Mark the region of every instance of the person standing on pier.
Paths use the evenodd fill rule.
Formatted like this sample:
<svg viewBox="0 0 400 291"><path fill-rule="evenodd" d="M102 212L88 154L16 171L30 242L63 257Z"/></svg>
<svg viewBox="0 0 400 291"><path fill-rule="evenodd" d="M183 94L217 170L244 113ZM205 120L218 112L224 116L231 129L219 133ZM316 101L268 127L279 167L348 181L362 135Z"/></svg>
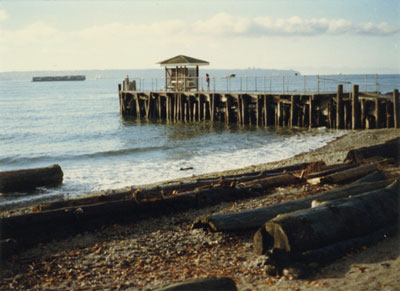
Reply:
<svg viewBox="0 0 400 291"><path fill-rule="evenodd" d="M206 80L208 92L210 89L210 80L209 75L210 74L206 73Z"/></svg>

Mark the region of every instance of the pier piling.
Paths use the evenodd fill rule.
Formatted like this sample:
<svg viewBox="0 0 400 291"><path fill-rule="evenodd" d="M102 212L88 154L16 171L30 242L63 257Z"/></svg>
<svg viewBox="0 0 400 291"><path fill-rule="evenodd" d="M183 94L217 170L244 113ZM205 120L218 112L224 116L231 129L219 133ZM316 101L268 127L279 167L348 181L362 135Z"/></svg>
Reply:
<svg viewBox="0 0 400 291"><path fill-rule="evenodd" d="M208 120L212 122L223 122L227 124L236 123L240 126L248 125L263 126L269 126L306 127L310 128L323 126L328 128L345 129L364 129L388 127L400 128L400 108L399 93L397 89L393 90L392 96L382 94L378 92L359 92L359 85L353 85L351 92L345 92L342 84L337 85L337 92L325 93L317 92L289 93L243 92L187 91L154 91L148 92L132 90L136 88L134 81L130 82L127 77L118 87L118 95L121 116L131 116L139 118L164 120L168 122L198 122Z"/></svg>

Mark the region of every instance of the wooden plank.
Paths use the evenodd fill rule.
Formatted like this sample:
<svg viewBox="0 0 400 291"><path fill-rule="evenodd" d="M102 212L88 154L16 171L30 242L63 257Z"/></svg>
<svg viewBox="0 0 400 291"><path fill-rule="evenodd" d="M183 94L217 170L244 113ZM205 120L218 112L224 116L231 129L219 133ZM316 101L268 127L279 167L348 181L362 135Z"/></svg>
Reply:
<svg viewBox="0 0 400 291"><path fill-rule="evenodd" d="M292 95L291 97L290 114L290 127L296 126L297 124L297 110L298 96L296 96Z"/></svg>
<svg viewBox="0 0 400 291"><path fill-rule="evenodd" d="M188 112L188 120L191 121L192 121L192 98L189 96L187 96Z"/></svg>
<svg viewBox="0 0 400 291"><path fill-rule="evenodd" d="M275 117L276 115L275 125L277 126L281 126L281 102L279 101L278 100L276 108L276 112Z"/></svg>
<svg viewBox="0 0 400 291"><path fill-rule="evenodd" d="M210 120L213 121L214 121L215 105L215 95L213 94L209 94L210 100Z"/></svg>
<svg viewBox="0 0 400 291"><path fill-rule="evenodd" d="M314 126L314 105L313 96L309 96L308 107L309 105L309 128L315 127Z"/></svg>
<svg viewBox="0 0 400 291"><path fill-rule="evenodd" d="M242 100L242 95L240 94L238 95L237 104L237 120L238 124L242 125L242 103L241 98Z"/></svg>
<svg viewBox="0 0 400 291"><path fill-rule="evenodd" d="M366 109L366 100L362 99L364 100L360 100L361 110L361 120L360 125L362 129L365 129L366 125L366 116L367 118Z"/></svg>
<svg viewBox="0 0 400 291"><path fill-rule="evenodd" d="M150 95L148 95L146 100L144 101L145 111L145 116L148 120L149 116L150 110L150 105L152 94L151 92Z"/></svg>
<svg viewBox="0 0 400 291"><path fill-rule="evenodd" d="M188 102L184 102L184 120L183 118L184 122L187 122L188 110Z"/></svg>
<svg viewBox="0 0 400 291"><path fill-rule="evenodd" d="M265 95L263 97L263 105L264 121L264 126L268 126L268 97L269 96Z"/></svg>
<svg viewBox="0 0 400 291"><path fill-rule="evenodd" d="M352 129L359 129L360 127L360 109L358 97L359 97L359 86L355 84L353 85L352 96Z"/></svg>
<svg viewBox="0 0 400 291"><path fill-rule="evenodd" d="M197 106L197 110L198 120L200 123L201 119L201 98L199 94L197 93L196 92Z"/></svg>
<svg viewBox="0 0 400 291"><path fill-rule="evenodd" d="M380 118L381 120L380 115L381 115L380 112L380 103L379 99L376 99L375 102L375 109L374 113L375 117L375 128L380 128Z"/></svg>
<svg viewBox="0 0 400 291"><path fill-rule="evenodd" d="M230 108L230 99L231 99L229 95L223 94L224 98L226 99L225 104L225 123L228 124L229 124L230 118L229 112Z"/></svg>
<svg viewBox="0 0 400 291"><path fill-rule="evenodd" d="M136 106L136 117L141 118L141 114L140 105L138 93L137 93L133 95L133 98L135 98Z"/></svg>
<svg viewBox="0 0 400 291"><path fill-rule="evenodd" d="M165 101L166 113L166 120L169 121L170 119L169 120L170 114L169 99L169 97L168 93L165 97Z"/></svg>
<svg viewBox="0 0 400 291"><path fill-rule="evenodd" d="M203 106L203 120L207 120L207 103L204 99Z"/></svg>
<svg viewBox="0 0 400 291"><path fill-rule="evenodd" d="M389 128L391 124L392 115L391 114L390 105L393 105L389 103L391 102L385 102L385 107L386 123L386 128Z"/></svg>
<svg viewBox="0 0 400 291"><path fill-rule="evenodd" d="M120 109L120 113L122 116L124 112L123 111L122 95L121 90L121 84L118 84L118 91L119 101Z"/></svg>

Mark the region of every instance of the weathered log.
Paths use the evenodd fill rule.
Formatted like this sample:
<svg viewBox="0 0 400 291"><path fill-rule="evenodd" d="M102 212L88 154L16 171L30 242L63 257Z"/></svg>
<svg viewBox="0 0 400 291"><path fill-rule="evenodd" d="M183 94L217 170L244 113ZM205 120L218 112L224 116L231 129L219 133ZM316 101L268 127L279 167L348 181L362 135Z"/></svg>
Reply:
<svg viewBox="0 0 400 291"><path fill-rule="evenodd" d="M214 205L223 201L232 201L262 194L262 192L250 188L230 187L218 187L206 189L191 191L160 199L147 200L141 201L134 199L98 203L98 204L78 206L13 216L7 217L0 217L0 224L2 227L0 234L0 239L14 239L17 243L19 249L33 245L37 243L59 238L64 238L88 230L92 231L99 227L117 223L127 223L148 217L153 217L181 211L185 211L191 208L199 208L210 205Z"/></svg>
<svg viewBox="0 0 400 291"><path fill-rule="evenodd" d="M342 164L336 165L333 167L329 167L328 169L321 171L313 173L311 173L307 175L307 179L311 179L328 175L345 170L356 167L358 165L356 164L352 164L346 163L348 164Z"/></svg>
<svg viewBox="0 0 400 291"><path fill-rule="evenodd" d="M399 227L395 224L388 226L366 235L353 238L352 239L339 241L321 248L314 249L301 253L301 255L295 257L296 261L307 263L314 262L323 265L330 263L339 258L351 252L356 251L362 247L367 247L377 243L377 242L395 234Z"/></svg>
<svg viewBox="0 0 400 291"><path fill-rule="evenodd" d="M0 242L0 262L2 258L7 256L7 254L11 254L15 253L18 247L17 242L13 239L1 239Z"/></svg>
<svg viewBox="0 0 400 291"><path fill-rule="evenodd" d="M387 178L383 172L378 170L359 179L352 183L352 184L361 183L365 183L382 181L386 179L388 179Z"/></svg>
<svg viewBox="0 0 400 291"><path fill-rule="evenodd" d="M396 138L385 143L367 147L363 147L358 149L350 150L347 155L345 161L356 162L360 162L364 159L376 156L379 156L387 158L393 158L397 164L400 164L400 138Z"/></svg>
<svg viewBox="0 0 400 291"><path fill-rule="evenodd" d="M175 284L162 288L155 290L160 291L187 291L185 290L198 291L208 290L217 291L228 291L232 290L233 291L237 290L235 283L231 278L227 277L222 277L218 278L202 278Z"/></svg>
<svg viewBox="0 0 400 291"><path fill-rule="evenodd" d="M0 172L0 192L13 192L31 190L41 186L53 186L61 184L63 179L63 173L59 165L56 164L51 166L38 168L9 171Z"/></svg>
<svg viewBox="0 0 400 291"><path fill-rule="evenodd" d="M390 186L370 192L354 197L346 198L314 208L302 210L280 215L266 222L256 233L254 237L254 249L256 253L263 254L272 249L277 249L284 252L299 253L314 249L321 248L342 240L346 240L367 235L396 222L399 214L399 209L400 183L397 181Z"/></svg>
<svg viewBox="0 0 400 291"><path fill-rule="evenodd" d="M43 211L68 207L87 205L99 203L103 202L124 200L131 199L141 200L152 199L161 199L168 196L195 190L221 186L229 186L232 182L237 183L255 180L263 178L277 176L284 172L289 172L302 169L308 166L310 163L302 163L294 165L270 170L254 172L208 179L199 179L195 182L177 183L157 186L149 188L133 188L130 190L119 192L106 194L102 194L94 196L71 199L63 201L58 201L39 205L36 209L40 211Z"/></svg>
<svg viewBox="0 0 400 291"><path fill-rule="evenodd" d="M380 241L396 234L398 230L398 226L393 224L366 235L346 240L339 241L321 248L309 250L301 253L289 253L275 249L269 252L265 263L271 275L285 275L286 277L300 279L305 278L316 272L320 268L327 264L331 263L347 254L356 252L373 245Z"/></svg>
<svg viewBox="0 0 400 291"><path fill-rule="evenodd" d="M310 184L323 184L327 183L336 184L344 183L349 181L358 179L359 178L367 175L376 171L378 168L376 164L372 164L368 165L362 166L356 168L352 168L333 173L328 175L316 178L306 180Z"/></svg>
<svg viewBox="0 0 400 291"><path fill-rule="evenodd" d="M264 189L271 187L277 186L281 186L295 184L299 179L296 177L290 174L283 174L277 176L260 179L254 181L244 182L239 184L240 187L245 187Z"/></svg>
<svg viewBox="0 0 400 291"><path fill-rule="evenodd" d="M264 177L272 176L277 175L284 173L290 173L294 171L297 171L302 170L308 167L308 166L313 163L301 163L293 165L276 168L270 170L266 170L246 173L235 175L222 176L217 178L198 179L197 182L214 182L220 180L236 180L239 182L246 181L247 179L251 180L254 179L258 179Z"/></svg>
<svg viewBox="0 0 400 291"><path fill-rule="evenodd" d="M43 203L34 208L35 211L45 211L69 207L73 207L87 205L95 204L104 202L113 201L132 199L135 197L135 193L138 189L133 189L131 190L107 194L103 194L87 197L78 198L66 200L58 201L47 203Z"/></svg>
<svg viewBox="0 0 400 291"><path fill-rule="evenodd" d="M383 181L367 183L357 183L318 194L303 198L266 207L234 213L218 215L206 217L200 217L195 220L193 227L196 228L206 228L215 231L242 231L258 229L260 227L266 222L280 214L291 212L303 209L310 208L312 200L318 199L321 201L325 201L343 198L352 195L357 195L385 187L392 182L389 180L383 180Z"/></svg>

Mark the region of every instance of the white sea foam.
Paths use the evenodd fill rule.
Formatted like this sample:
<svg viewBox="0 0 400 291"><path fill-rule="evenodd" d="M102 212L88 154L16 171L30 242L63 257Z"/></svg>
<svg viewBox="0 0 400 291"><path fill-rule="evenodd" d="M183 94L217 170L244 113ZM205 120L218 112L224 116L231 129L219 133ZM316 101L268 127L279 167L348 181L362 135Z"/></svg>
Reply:
<svg viewBox="0 0 400 291"><path fill-rule="evenodd" d="M155 161L150 160L139 163L119 162L114 165L107 164L87 165L69 169L65 169L65 185L74 182L89 191L94 191L119 188L134 185L141 185L207 173L243 168L249 166L281 160L294 156L303 152L307 152L323 146L345 133L344 131L321 131L313 130L311 131L301 132L285 138L281 141L276 141L257 147L234 151L202 152L202 155L195 155L186 159ZM182 168L194 168L186 171L179 170Z"/></svg>

